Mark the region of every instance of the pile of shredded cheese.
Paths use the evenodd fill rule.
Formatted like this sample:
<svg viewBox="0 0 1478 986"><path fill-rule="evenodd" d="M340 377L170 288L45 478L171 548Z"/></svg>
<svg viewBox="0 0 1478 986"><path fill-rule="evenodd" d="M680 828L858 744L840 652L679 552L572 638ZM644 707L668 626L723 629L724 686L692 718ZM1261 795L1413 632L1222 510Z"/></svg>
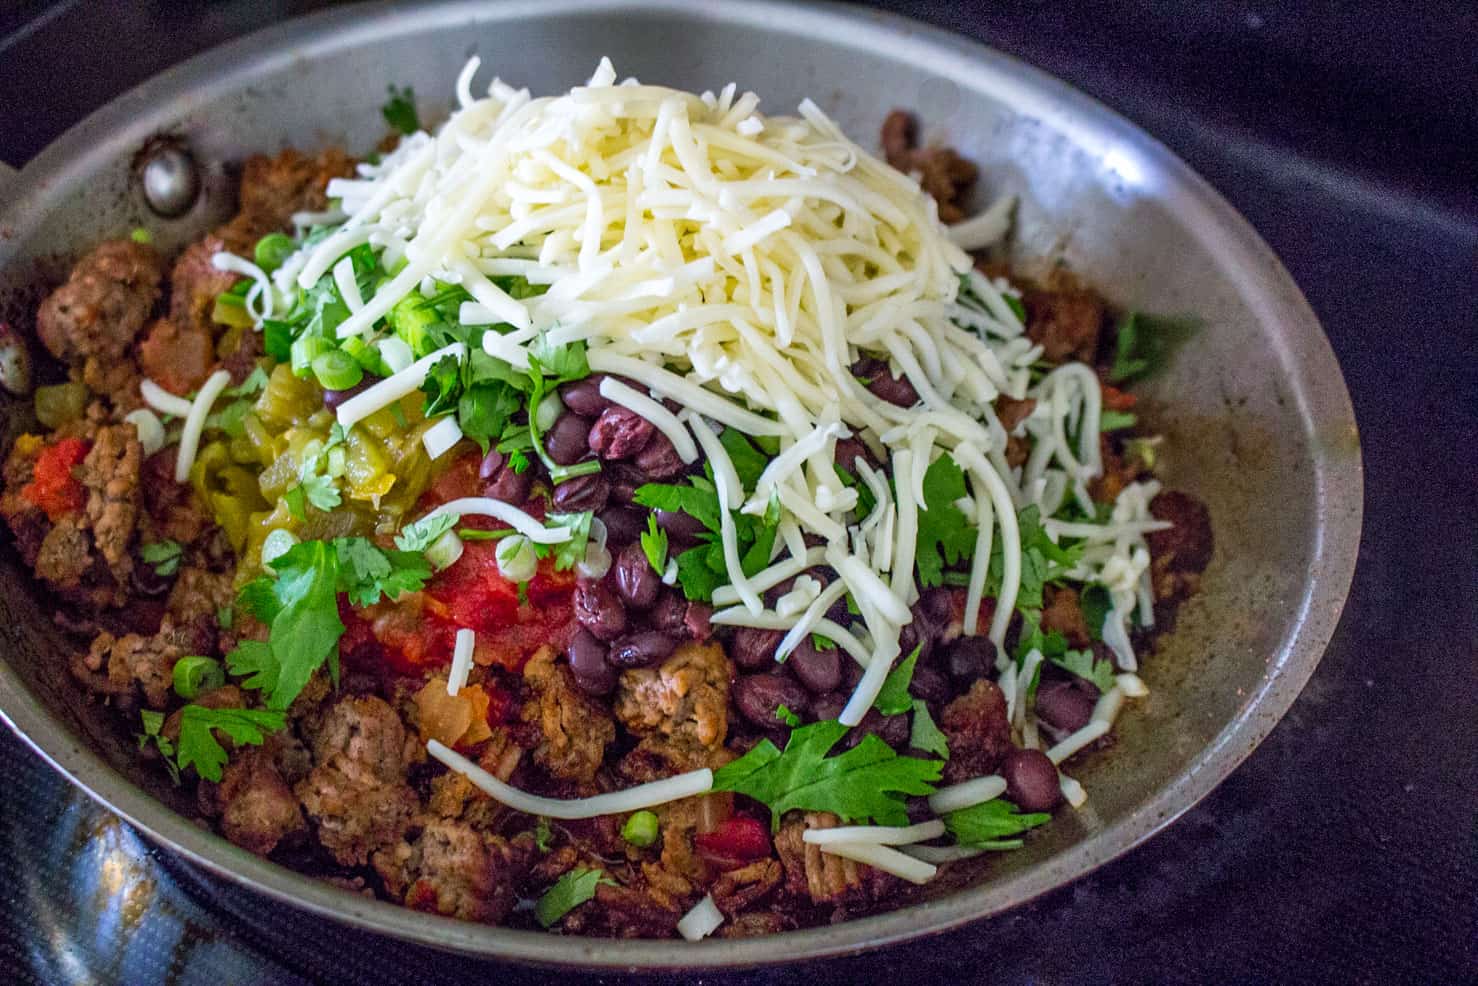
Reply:
<svg viewBox="0 0 1478 986"><path fill-rule="evenodd" d="M435 134L414 133L382 160L328 186L337 209L308 218L338 229L289 258L270 278L250 264L252 313L260 316L331 272L351 312L337 332L379 345L394 338L375 324L411 292L432 296L438 282L461 284L472 296L458 313L463 324L513 327L484 336L487 353L526 370L531 341L586 342L591 370L635 380L639 389L608 378L600 393L653 421L688 463L702 455L711 466L720 502L728 583L715 594L714 624L783 629L782 657L810 632L824 633L866 669L839 721L854 726L872 704L895 658L916 597L915 562L924 473L938 456L951 455L969 478L970 496L958 505L980 530L969 580L965 633L986 633L996 646L1003 687L1029 746L1039 742L1014 683L1028 681L1043 657L1035 651L1019 670L1002 649L1022 571L1017 511L1035 503L1051 537L1087 541L1074 577L1106 586L1113 604L1102 632L1124 668L1136 666L1127 627L1152 619L1145 534L1163 526L1148 514L1157 483L1131 484L1103 525L1051 519L1070 501L1094 515L1087 484L1103 471L1098 448L1101 389L1091 367L1063 364L1033 385L1030 369L1040 356L1011 305L1012 286L980 275L958 243L978 247L1006 231L1010 201L948 232L919 184L860 149L809 99L794 117L762 116L753 93L694 94L618 78L604 59L588 84L548 99L496 81L474 98L475 57L457 80L460 107ZM882 829L863 837L819 836L824 848L918 880L933 874L930 860L892 848L925 839L918 826L901 836ZM752 577L741 571L731 509L762 514L774 499L782 508L772 565ZM599 815L613 795L561 804L530 798L477 773L453 753L433 747L432 753L508 804L556 817ZM337 408L345 428L418 387L441 352L412 363ZM780 450L752 492L743 490L717 433L727 427L778 440ZM877 506L863 519L852 517L859 495L842 484L832 466L837 441L856 436L893 474L859 468ZM920 395L914 408L899 408L872 396L849 369L863 355L884 356ZM1024 467L1006 463L1007 434L991 405L1001 395L1038 402L1016 431L1033 449ZM1103 734L1124 696L1142 694L1142 682L1128 674L1089 726L1051 749L1055 762ZM396 274L369 297L361 297L345 252L367 242ZM990 627L975 625L993 546L1001 548L1003 579ZM510 505L482 506L537 541L560 536ZM837 573L830 587L804 577L770 609L764 591L819 564ZM491 279L510 274L548 286L547 294L516 301ZM861 613L860 628L843 629L824 615L847 592ZM195 402L150 400L161 411L203 419L214 393ZM705 770L658 783L687 794L703 789ZM971 804L1000 795L993 785L977 786ZM644 789L620 800L624 811L654 794ZM1063 777L1070 802L1081 803L1081 786ZM456 444L455 422L435 448Z"/></svg>

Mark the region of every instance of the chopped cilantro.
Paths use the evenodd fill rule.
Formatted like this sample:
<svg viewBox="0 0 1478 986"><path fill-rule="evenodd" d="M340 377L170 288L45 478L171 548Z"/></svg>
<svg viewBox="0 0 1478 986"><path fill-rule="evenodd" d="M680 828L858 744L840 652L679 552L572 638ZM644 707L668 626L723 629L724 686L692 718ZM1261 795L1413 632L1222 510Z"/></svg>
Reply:
<svg viewBox="0 0 1478 986"><path fill-rule="evenodd" d="M1137 416L1132 413L1108 409L1101 411L1100 420L1100 432L1110 432L1134 427L1137 422Z"/></svg>
<svg viewBox="0 0 1478 986"><path fill-rule="evenodd" d="M791 710L786 705L782 704L777 707L775 714L775 718L789 727L794 728L799 726L801 721L798 715Z"/></svg>
<svg viewBox="0 0 1478 986"><path fill-rule="evenodd" d="M281 711L243 709L239 708L213 709L194 704L182 707L177 762L181 770L193 765L202 779L220 781L227 754L212 731L218 729L237 744L261 745L267 734L284 728L284 717Z"/></svg>
<svg viewBox="0 0 1478 986"><path fill-rule="evenodd" d="M996 849L1019 848L1021 841L1009 838L1051 820L1050 814L1042 813L1022 814L1014 803L999 798L946 814L943 819L948 830L961 845Z"/></svg>
<svg viewBox="0 0 1478 986"><path fill-rule="evenodd" d="M396 547L403 551L423 551L459 522L461 516L451 513L442 513L418 520L404 526L394 540Z"/></svg>
<svg viewBox="0 0 1478 986"><path fill-rule="evenodd" d="M1192 319L1148 315L1131 311L1121 319L1117 327L1114 354L1108 375L1109 383L1120 384L1154 374L1167 363L1173 352L1198 330L1198 323Z"/></svg>
<svg viewBox="0 0 1478 986"><path fill-rule="evenodd" d="M1059 657L1050 657L1051 663L1094 684L1102 694L1115 687L1115 668L1112 662L1105 660L1096 660L1091 649L1067 650Z"/></svg>
<svg viewBox="0 0 1478 986"><path fill-rule="evenodd" d="M539 898L534 909L535 917L542 927L549 928L576 907L594 898L597 886L602 883L613 886L617 885L598 870L576 868L566 873Z"/></svg>
<svg viewBox="0 0 1478 986"><path fill-rule="evenodd" d="M387 88L389 97L381 109L382 116L389 125L405 136L417 132L421 127L414 100L414 89L408 86L402 89L390 84Z"/></svg>
<svg viewBox="0 0 1478 986"><path fill-rule="evenodd" d="M180 781L179 768L175 762L176 750L174 743L160 732L165 719L163 713L145 709L140 712L143 733L138 736L138 748L142 750L152 743L160 753L164 764L174 783L178 785Z"/></svg>
<svg viewBox="0 0 1478 986"><path fill-rule="evenodd" d="M553 834L550 821L546 816L538 816L534 832L535 843L537 850L541 853L549 853Z"/></svg>
<svg viewBox="0 0 1478 986"><path fill-rule="evenodd" d="M701 523L711 532L717 533L720 528L720 508L717 494L710 483L700 486L696 477L692 484L647 484L637 488L634 495L635 502L651 509L685 513Z"/></svg>
<svg viewBox="0 0 1478 986"><path fill-rule="evenodd" d="M351 603L360 607L373 605L383 596L393 599L404 593L418 591L430 576L430 567L421 551L384 550L362 537L339 538L333 542L337 552L342 591L346 592Z"/></svg>
<svg viewBox="0 0 1478 986"><path fill-rule="evenodd" d="M337 611L337 593L340 579L338 552L329 541L303 541L270 563L278 574L275 580L265 576L245 586L237 602L270 626L269 653L273 663L271 673L259 672L272 683L266 700L270 709L284 710L300 692L314 672L328 660L336 677L338 640L344 630ZM241 660L228 654L227 663L234 668Z"/></svg>
<svg viewBox="0 0 1478 986"><path fill-rule="evenodd" d="M914 668L921 651L921 645L916 647L908 656L889 672L874 702L874 707L884 715L895 715L909 711L912 706L912 699L908 690L913 676Z"/></svg>
<svg viewBox="0 0 1478 986"><path fill-rule="evenodd" d="M920 582L925 588L941 585L944 568L963 562L973 553L978 533L954 502L968 495L963 472L951 456L942 455L928 467L923 480L924 501L919 510L916 562Z"/></svg>
<svg viewBox="0 0 1478 986"><path fill-rule="evenodd" d="M140 556L145 563L150 564L159 576L173 575L178 569L182 559L183 547L176 541L167 539L145 544L140 548Z"/></svg>
<svg viewBox="0 0 1478 986"><path fill-rule="evenodd" d="M820 634L811 633L811 643L813 648L818 651L828 651L836 648L836 643L830 639Z"/></svg>
<svg viewBox="0 0 1478 986"><path fill-rule="evenodd" d="M792 809L833 812L844 821L872 821L884 825L907 825L905 796L931 794L942 769L941 761L900 756L876 735L866 735L857 746L834 757L826 755L849 730L837 721L821 721L792 730L784 753L766 738L743 756L715 771L713 790L741 793L767 805L772 813L772 826L777 829L782 815Z"/></svg>
<svg viewBox="0 0 1478 986"><path fill-rule="evenodd" d="M652 569L660 575L665 572L669 548L669 538L667 532L658 526L655 514L649 514L648 519L647 531L640 535L641 547Z"/></svg>
<svg viewBox="0 0 1478 986"><path fill-rule="evenodd" d="M912 703L913 712L909 745L915 749L933 754L947 760L950 755L947 738L934 722L926 704L922 699L914 699Z"/></svg>
<svg viewBox="0 0 1478 986"><path fill-rule="evenodd" d="M585 558L593 516L591 511L569 513L550 512L546 516L545 526L552 529L562 528L570 532L569 539L553 546L553 554L556 570L569 570Z"/></svg>
<svg viewBox="0 0 1478 986"><path fill-rule="evenodd" d="M1107 591L1102 585L1091 585L1083 588L1080 594L1080 607L1091 637L1095 640L1101 640L1103 626L1112 605Z"/></svg>

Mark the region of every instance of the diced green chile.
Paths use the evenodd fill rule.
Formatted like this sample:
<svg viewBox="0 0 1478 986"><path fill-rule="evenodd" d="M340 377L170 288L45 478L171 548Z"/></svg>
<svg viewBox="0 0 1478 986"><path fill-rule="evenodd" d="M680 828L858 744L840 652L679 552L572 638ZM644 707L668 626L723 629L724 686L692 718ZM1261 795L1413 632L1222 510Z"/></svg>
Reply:
<svg viewBox="0 0 1478 986"><path fill-rule="evenodd" d="M36 388L34 399L36 415L42 425L53 430L68 422L82 418L87 398L87 388L82 383L70 382Z"/></svg>
<svg viewBox="0 0 1478 986"><path fill-rule="evenodd" d="M172 673L174 690L181 698L189 700L204 692L220 687L225 681L225 675L220 663L208 657L198 656L186 656L176 661Z"/></svg>

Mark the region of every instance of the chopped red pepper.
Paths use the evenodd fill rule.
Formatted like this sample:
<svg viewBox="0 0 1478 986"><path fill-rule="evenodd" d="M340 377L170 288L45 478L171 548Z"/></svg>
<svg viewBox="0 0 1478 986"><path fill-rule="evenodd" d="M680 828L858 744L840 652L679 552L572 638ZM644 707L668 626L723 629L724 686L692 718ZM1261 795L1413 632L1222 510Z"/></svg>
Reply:
<svg viewBox="0 0 1478 986"><path fill-rule="evenodd" d="M733 870L769 856L772 850L767 826L759 820L746 815L736 815L721 823L714 832L697 834L694 839L700 855L722 870Z"/></svg>
<svg viewBox="0 0 1478 986"><path fill-rule="evenodd" d="M85 491L82 485L72 474L72 470L84 460L89 450L89 444L80 438L65 438L42 449L35 464L32 481L21 489L21 496L44 511L53 524L66 515L81 510L85 502Z"/></svg>
<svg viewBox="0 0 1478 986"><path fill-rule="evenodd" d="M1121 390L1105 383L1102 387L1102 404L1104 408L1119 411L1128 411L1137 404L1137 395Z"/></svg>

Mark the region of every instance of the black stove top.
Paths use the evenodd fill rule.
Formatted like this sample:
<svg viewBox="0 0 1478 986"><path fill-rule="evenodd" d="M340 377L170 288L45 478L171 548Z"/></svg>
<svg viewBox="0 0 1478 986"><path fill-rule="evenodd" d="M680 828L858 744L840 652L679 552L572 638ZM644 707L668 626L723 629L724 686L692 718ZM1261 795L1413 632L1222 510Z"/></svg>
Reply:
<svg viewBox="0 0 1478 986"><path fill-rule="evenodd" d="M1272 244L1319 313L1345 369L1361 429L1368 482L1360 566L1340 630L1302 698L1242 769L1162 836L1081 881L1008 914L928 941L816 966L740 974L749 981L986 980L1005 982L1205 981L1478 982L1478 429L1478 8L1465 4L1355 4L1295 10L1258 2L1060 4L1007 0L998 3L880 3L974 36L1059 75L1136 120L1214 183ZM0 983L248 983L548 981L548 972L481 964L355 933L247 893L159 850L72 789L8 733L0 736L0 859L9 878L0 889ZM106 3L14 1L0 19L0 157L17 167L84 113L163 67L215 43L323 2L248 0Z"/></svg>

